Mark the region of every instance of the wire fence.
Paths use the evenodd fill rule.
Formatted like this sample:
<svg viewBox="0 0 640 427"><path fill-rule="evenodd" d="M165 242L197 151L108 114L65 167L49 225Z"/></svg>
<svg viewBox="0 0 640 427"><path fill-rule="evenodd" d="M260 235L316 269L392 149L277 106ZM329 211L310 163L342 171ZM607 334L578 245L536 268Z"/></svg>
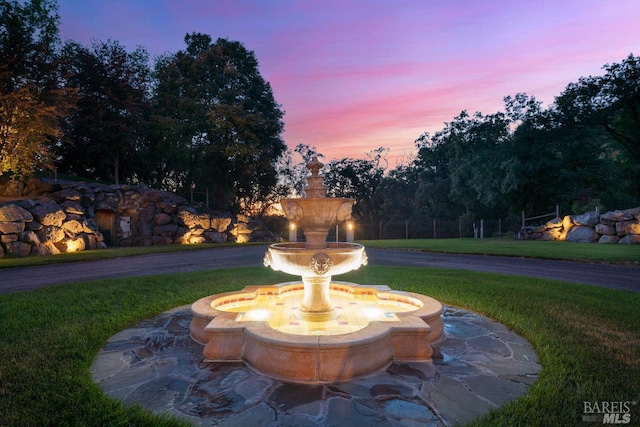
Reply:
<svg viewBox="0 0 640 427"><path fill-rule="evenodd" d="M507 217L502 219L454 220L448 220L435 218L418 221L413 220L397 221L381 221L377 224L369 223L355 223L355 240L412 239L468 238L480 238L499 237L515 234L520 228L521 219L517 217Z"/></svg>

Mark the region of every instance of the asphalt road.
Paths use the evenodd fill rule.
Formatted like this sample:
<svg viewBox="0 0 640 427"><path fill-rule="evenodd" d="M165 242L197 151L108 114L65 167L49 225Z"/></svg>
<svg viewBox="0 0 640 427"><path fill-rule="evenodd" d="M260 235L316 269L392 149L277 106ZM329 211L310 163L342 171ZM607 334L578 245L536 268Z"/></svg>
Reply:
<svg viewBox="0 0 640 427"><path fill-rule="evenodd" d="M174 273L239 266L261 266L266 247L250 245L119 258L86 262L58 264L21 268L0 269L0 294L24 291L65 283L81 282L89 280ZM616 265L490 256L442 254L416 251L390 250L366 248L370 265L404 266L458 269L554 279L629 291L640 292L640 266Z"/></svg>

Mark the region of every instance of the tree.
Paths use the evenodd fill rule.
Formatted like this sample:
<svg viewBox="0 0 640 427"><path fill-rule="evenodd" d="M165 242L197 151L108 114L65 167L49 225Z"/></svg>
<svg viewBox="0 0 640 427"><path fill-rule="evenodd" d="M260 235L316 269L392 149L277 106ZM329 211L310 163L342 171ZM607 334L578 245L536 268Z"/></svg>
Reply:
<svg viewBox="0 0 640 427"><path fill-rule="evenodd" d="M21 178L43 168L53 168L55 159L51 149L52 145L57 143L62 134L60 121L74 104L74 90L62 84L57 51L59 42L57 4L52 0L35 0L25 3L8 0L0 0L0 174L9 173L14 178Z"/></svg>
<svg viewBox="0 0 640 427"><path fill-rule="evenodd" d="M324 157L316 148L305 144L298 144L294 150L287 149L280 157L276 165L276 169L278 177L278 182L275 189L274 189L278 199L285 197L304 197L304 188L309 171L306 169L306 165L311 161L314 156L320 158ZM293 159L297 155L299 162Z"/></svg>
<svg viewBox="0 0 640 427"><path fill-rule="evenodd" d="M118 185L121 175L131 181L141 163L139 152L145 143L147 125L146 117L149 106L150 84L149 54L142 47L129 52L116 41L109 40L105 42L95 41L89 49L72 41L65 48L65 55L68 61L69 84L78 88L79 99L75 113L70 119L67 134L69 144L60 150L62 158L60 169L67 172L98 179L112 180Z"/></svg>
<svg viewBox="0 0 640 427"><path fill-rule="evenodd" d="M164 127L162 136L154 142L159 145L172 147L167 154L176 158L178 169L174 175L175 190L184 190L193 185L210 188L216 208L236 210L264 199L276 184L275 163L286 147L281 138L283 113L274 99L270 85L260 75L255 55L238 42L221 39L212 44L210 35L195 33L185 36L186 50L162 58L156 63L157 87L155 94L155 107ZM162 165L171 161L159 158L157 164Z"/></svg>
<svg viewBox="0 0 640 427"><path fill-rule="evenodd" d="M383 180L387 165L386 154L389 152L387 148L380 147L366 154L369 159L355 159L347 158L339 160L332 160L326 167L324 183L328 186L328 196L354 198L356 202L353 208L353 216L362 223L377 223L380 219L382 200L379 188Z"/></svg>
<svg viewBox="0 0 640 427"><path fill-rule="evenodd" d="M416 190L412 206L416 217L429 218L443 218L452 219L458 216L463 209L462 202L451 199L451 187L450 160L452 145L448 144L445 139L440 138L438 133L433 137L428 133L423 133L415 142L418 153L414 162L416 185Z"/></svg>
<svg viewBox="0 0 640 427"><path fill-rule="evenodd" d="M581 78L578 82L569 84L563 93L556 98L555 109L559 120L565 127L579 130L586 134L594 133L598 134L604 148L610 151L614 161L623 172L623 182L618 182L618 189L623 183L627 188L621 191L631 193L635 203L640 202L640 58L630 55L619 64L605 65L606 74L602 76ZM610 145L615 145L612 151Z"/></svg>
<svg viewBox="0 0 640 427"><path fill-rule="evenodd" d="M509 120L502 112L485 116L478 112L471 116L464 110L451 122L447 123L444 129L438 132L431 138L427 135L419 140L419 149L417 163L423 170L421 176L424 182L419 188L421 200L438 189L439 207L434 206L427 210L430 216L454 219L460 212L451 211L452 203L442 204L446 200L462 206L465 215L494 212L502 208L501 194L506 191L511 184L507 171L509 164L501 147L509 137ZM448 195L442 193L448 187Z"/></svg>

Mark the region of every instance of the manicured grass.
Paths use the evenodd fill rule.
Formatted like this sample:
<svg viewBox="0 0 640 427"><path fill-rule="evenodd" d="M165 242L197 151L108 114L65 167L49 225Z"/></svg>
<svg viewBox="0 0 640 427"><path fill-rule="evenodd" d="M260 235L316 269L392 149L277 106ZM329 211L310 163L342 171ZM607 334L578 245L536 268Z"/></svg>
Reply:
<svg viewBox="0 0 640 427"><path fill-rule="evenodd" d="M476 239L465 238L461 239L411 239L381 240L361 241L366 247L373 247L418 250L448 253L459 253L539 258L548 259L575 260L593 262L620 263L640 264L640 245L575 243L562 241L519 241L512 238L498 238Z"/></svg>
<svg viewBox="0 0 640 427"><path fill-rule="evenodd" d="M640 294L560 282L465 271L367 266L339 279L368 284L387 284L393 288L427 294L445 303L477 311L497 320L524 336L531 342L538 353L543 369L539 378L526 395L492 412L474 424L481 426L580 426L584 401L631 401L640 398ZM0 296L0 425L175 425L173 421L151 415L135 407L127 407L103 395L90 378L89 368L95 355L109 337L137 321L151 317L165 310L192 302L206 295L238 289L251 284L266 284L288 281L292 278L263 268L253 267L150 277L96 281L52 287L29 292ZM637 406L633 406L632 424L640 420Z"/></svg>

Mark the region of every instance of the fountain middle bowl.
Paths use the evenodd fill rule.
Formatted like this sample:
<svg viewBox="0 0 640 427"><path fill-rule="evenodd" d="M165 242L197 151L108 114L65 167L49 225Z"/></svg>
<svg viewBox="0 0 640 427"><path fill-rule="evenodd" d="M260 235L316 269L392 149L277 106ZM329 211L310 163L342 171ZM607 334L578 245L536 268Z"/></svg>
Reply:
<svg viewBox="0 0 640 427"><path fill-rule="evenodd" d="M306 248L304 242L296 242L292 243L280 243L270 245L265 257L264 264L277 271L282 271L289 274L305 277L313 276L318 277L328 277L345 273L357 269L362 265L367 265L367 258L363 245L355 243L337 242L327 242L327 248Z"/></svg>

